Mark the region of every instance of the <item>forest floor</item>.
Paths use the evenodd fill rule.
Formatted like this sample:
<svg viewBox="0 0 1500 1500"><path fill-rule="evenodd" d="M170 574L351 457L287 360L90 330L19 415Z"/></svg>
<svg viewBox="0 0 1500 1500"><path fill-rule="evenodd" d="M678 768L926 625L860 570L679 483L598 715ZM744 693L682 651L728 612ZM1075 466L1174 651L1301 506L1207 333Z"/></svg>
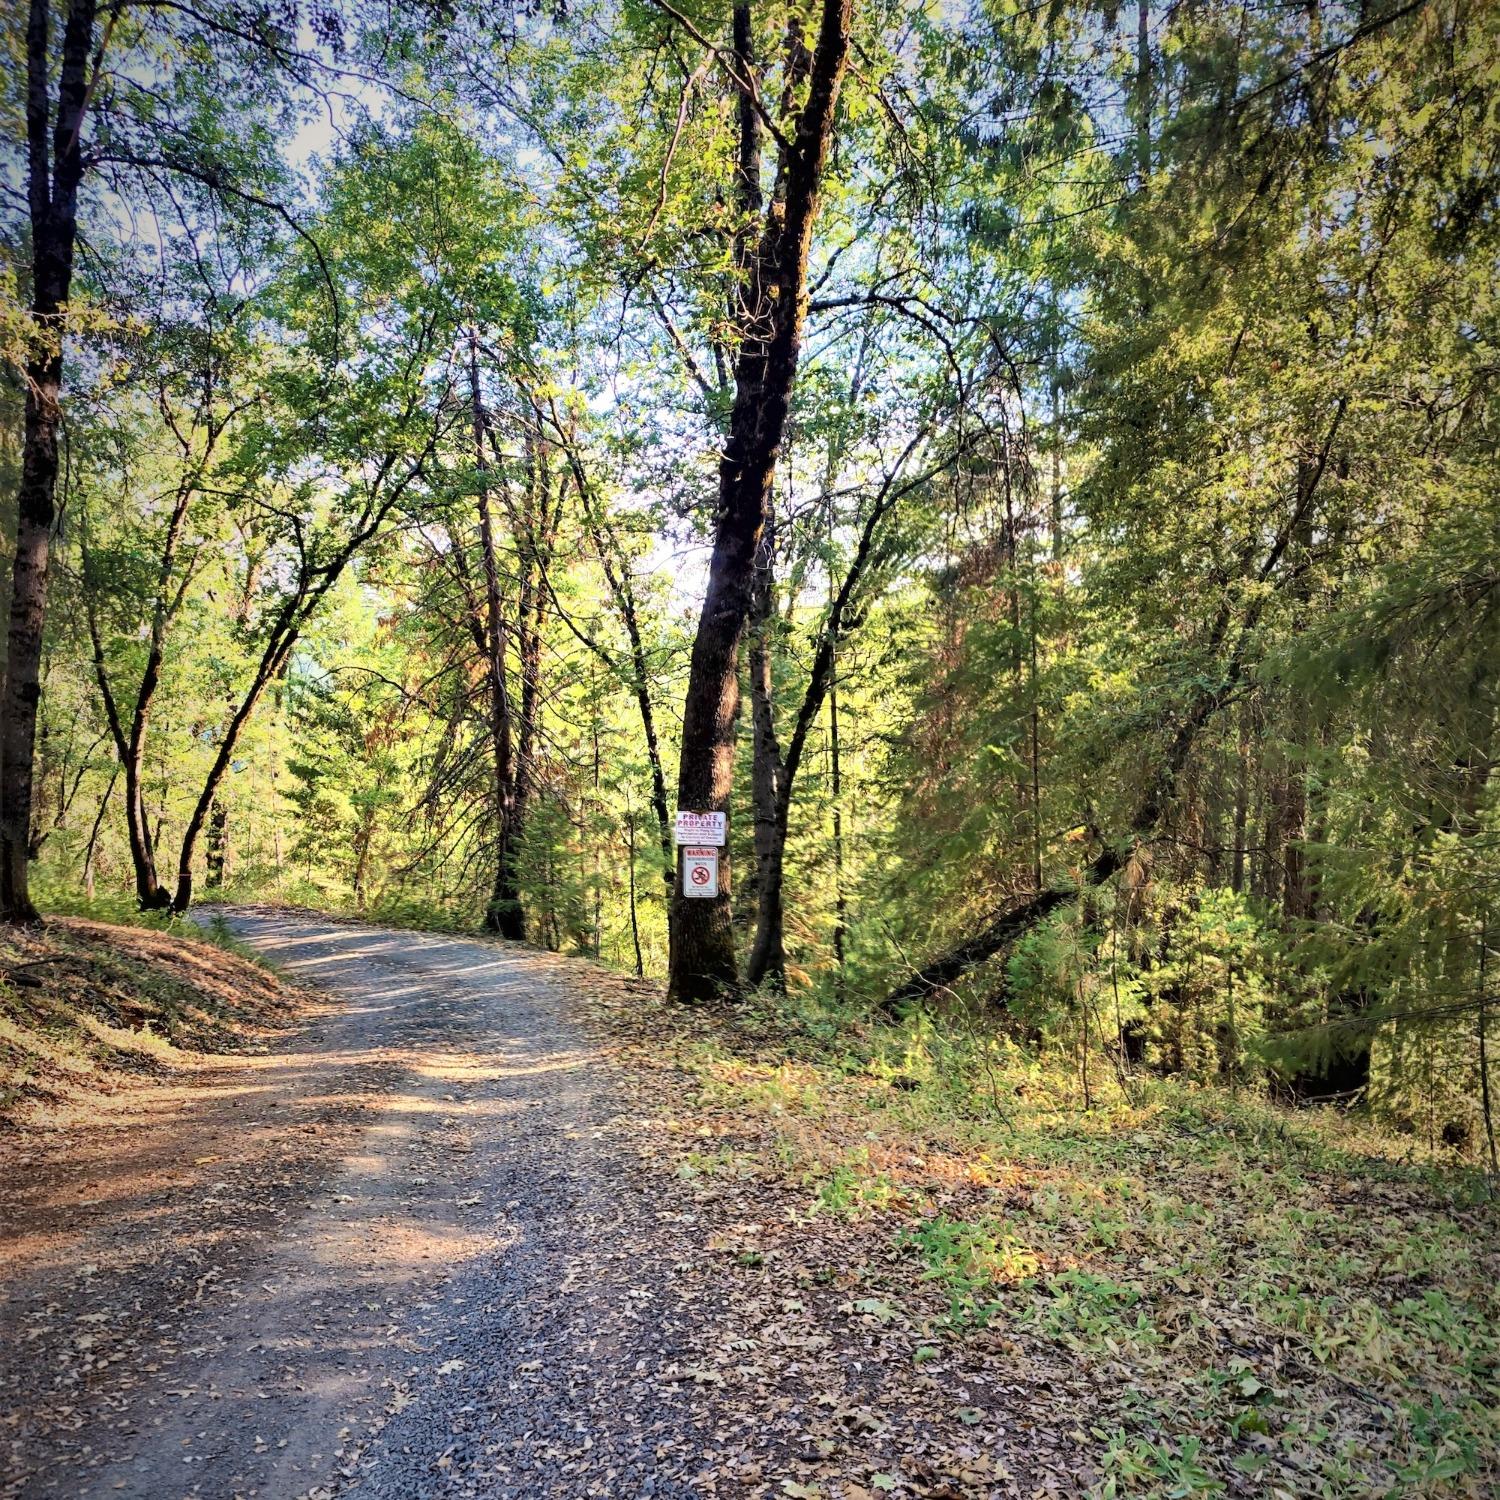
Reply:
<svg viewBox="0 0 1500 1500"><path fill-rule="evenodd" d="M1497 1251L1494 1216L1462 1180L1363 1162L1290 1117L1178 1090L1087 1115L1053 1109L1038 1082L994 1077L988 1100L948 1079L940 1046L751 1010L734 1019L666 1010L653 986L530 949L241 908L222 921L304 991L207 945L68 922L46 932L98 1010L117 983L103 1044L122 1049L139 1030L124 971L150 970L148 1010L217 1050L193 1062L175 1055L91 1105L63 1102L0 1139L4 1496L730 1497L848 1500L1056 1495L1486 1495L1496 1485ZM190 1017L171 976L188 971L215 1001Z"/></svg>

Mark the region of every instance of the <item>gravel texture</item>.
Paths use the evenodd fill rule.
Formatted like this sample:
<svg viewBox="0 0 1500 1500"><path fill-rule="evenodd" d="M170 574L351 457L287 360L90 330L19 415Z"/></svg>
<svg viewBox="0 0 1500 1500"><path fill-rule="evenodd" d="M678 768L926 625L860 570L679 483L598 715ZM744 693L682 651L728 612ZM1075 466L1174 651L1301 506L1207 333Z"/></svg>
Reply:
<svg viewBox="0 0 1500 1500"><path fill-rule="evenodd" d="M25 1496L289 1496L348 1492L364 1496L686 1496L718 1492L701 1459L703 1434L726 1420L683 1364L717 1337L700 1279L677 1281L674 1265L704 1238L692 1211L662 1200L633 1149L605 1049L590 1033L555 962L522 949L261 912L228 912L231 930L295 976L329 988L345 1002L318 1021L274 1077L233 1091L236 1158L231 1177L167 1196L121 1270L109 1244L81 1244L48 1275L6 1290L7 1347L18 1352L26 1327L44 1352L59 1322L104 1327L122 1358L70 1369L61 1391L37 1392L37 1411L13 1410L9 1493ZM288 1161L271 1149L296 1110L329 1154ZM84 1285L113 1311L81 1315L68 1293L86 1256L98 1256ZM255 1222L233 1251L203 1221L218 1211ZM167 1275L186 1256L197 1276Z"/></svg>
<svg viewBox="0 0 1500 1500"><path fill-rule="evenodd" d="M266 1050L125 1093L90 1124L16 1158L33 1176L11 1182L0 1142L0 1333L2 1496L422 1500L426 1497L807 1500L994 1500L1083 1493L1094 1475L1080 1455L1079 1413L1107 1399L1116 1377L994 1328L945 1338L946 1293L921 1278L886 1226L813 1210L807 1187L765 1168L765 1124L724 1105L690 1063L693 1027L631 979L534 950L254 909L225 911L231 929L295 978L325 987L301 1027Z"/></svg>

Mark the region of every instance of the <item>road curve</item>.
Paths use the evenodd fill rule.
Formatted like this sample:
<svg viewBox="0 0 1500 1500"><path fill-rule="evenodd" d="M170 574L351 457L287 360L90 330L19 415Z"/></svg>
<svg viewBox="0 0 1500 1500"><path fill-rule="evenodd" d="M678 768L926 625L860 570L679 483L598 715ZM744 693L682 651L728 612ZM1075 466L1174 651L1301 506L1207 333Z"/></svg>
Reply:
<svg viewBox="0 0 1500 1500"><path fill-rule="evenodd" d="M281 913L229 910L230 930L293 976L327 988L339 1001L255 1086L203 1104L202 1126L219 1130L227 1179L180 1190L131 1222L130 1274L117 1288L134 1309L92 1314L112 1329L127 1361L85 1371L42 1433L20 1417L5 1494L28 1497L388 1497L691 1496L724 1492L700 1474L703 1435L727 1419L691 1381L661 1381L660 1372L728 1334L676 1270L703 1238L691 1211L661 1200L631 1148L616 1079L557 962L523 949ZM330 1151L301 1175L275 1144L290 1129ZM12 1288L6 1318L46 1318L48 1287ZM203 1227L203 1214L239 1215L251 1228L233 1253ZM118 1224L111 1243L77 1247L74 1271L121 1250Z"/></svg>

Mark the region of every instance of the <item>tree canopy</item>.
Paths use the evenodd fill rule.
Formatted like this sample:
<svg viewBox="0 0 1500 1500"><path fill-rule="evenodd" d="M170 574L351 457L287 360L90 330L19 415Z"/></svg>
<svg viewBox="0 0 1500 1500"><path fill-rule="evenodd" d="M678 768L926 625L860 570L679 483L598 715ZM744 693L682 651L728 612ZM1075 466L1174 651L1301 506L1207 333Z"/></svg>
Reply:
<svg viewBox="0 0 1500 1500"><path fill-rule="evenodd" d="M1497 1163L1489 1088L1500 856L1496 434L1500 11L1474 0L1159 5L625 0L519 7L158 5L136 0L31 0L8 33L0 483L7 505L2 905L13 920L76 887L179 915L203 892L474 926L664 978L690 1004L799 992L841 1015L955 1013L1033 1047L1308 1098L1345 1098ZM677 810L727 814L710 897L693 890L673 829Z"/></svg>

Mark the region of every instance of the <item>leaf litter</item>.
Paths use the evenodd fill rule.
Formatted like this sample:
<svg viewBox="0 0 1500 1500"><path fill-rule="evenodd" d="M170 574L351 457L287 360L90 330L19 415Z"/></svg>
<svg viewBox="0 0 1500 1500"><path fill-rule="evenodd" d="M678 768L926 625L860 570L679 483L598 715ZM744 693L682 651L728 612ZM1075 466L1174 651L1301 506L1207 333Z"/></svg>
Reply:
<svg viewBox="0 0 1500 1500"><path fill-rule="evenodd" d="M420 1025L382 1038L380 1055L325 1095L215 1093L209 1071L52 1180L58 1213L87 1200L129 1143L158 1164L140 1203L175 1229L166 1248L100 1196L76 1275L16 1302L33 1394L8 1409L11 1449L31 1470L14 1494L68 1493L39 1475L52 1454L95 1472L161 1422L163 1400L189 1413L181 1471L207 1496L232 1472L286 1481L261 1493L383 1496L901 1496L1485 1494L1493 1477L1494 1244L1490 1219L1411 1182L1335 1173L1287 1158L1262 1171L1220 1146L1226 1122L1141 1120L1091 1136L1054 1130L1005 1140L921 1111L922 1095L823 1056L774 1024L666 1010L654 988L578 961L513 949L485 971L485 945L393 936L376 963L355 955L362 930L287 918L269 925L311 958L335 955L351 995L397 972L432 988ZM361 1193L346 1186L347 1161L437 1048L447 1070L394 1172L410 1213L453 1212L476 1230L383 1295L342 1292L307 1306L305 1353L226 1347L214 1324L255 1292L275 1301L296 1279L274 1267L288 1239L316 1242L323 1214L361 1220ZM336 1411L306 1407L314 1360L357 1331L359 1399Z"/></svg>

